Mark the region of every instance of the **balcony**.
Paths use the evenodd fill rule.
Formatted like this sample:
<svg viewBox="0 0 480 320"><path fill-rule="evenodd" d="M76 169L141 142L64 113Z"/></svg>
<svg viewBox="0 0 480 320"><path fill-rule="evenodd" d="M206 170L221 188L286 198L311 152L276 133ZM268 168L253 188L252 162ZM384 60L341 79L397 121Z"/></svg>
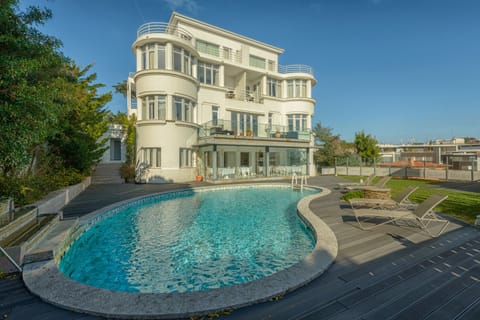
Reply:
<svg viewBox="0 0 480 320"><path fill-rule="evenodd" d="M228 88L226 94L225 93L226 98L231 99L242 101L258 103L263 103L263 100L258 92L254 92L246 90L236 90L232 88Z"/></svg>
<svg viewBox="0 0 480 320"><path fill-rule="evenodd" d="M138 29L137 32L137 39L143 35L150 34L165 34L172 35L186 41L190 42L191 45L194 46L193 35L185 29L176 26L172 26L167 23L161 22L152 22L141 25Z"/></svg>
<svg viewBox="0 0 480 320"><path fill-rule="evenodd" d="M253 138L270 139L283 139L296 140L309 141L311 136L311 131L309 130L300 131L290 130L287 126L262 124L257 124L257 125L238 122L232 126L232 122L227 120L222 120L218 119L215 124L213 121L209 121L201 125L199 133L199 137L220 136L232 136Z"/></svg>
<svg viewBox="0 0 480 320"><path fill-rule="evenodd" d="M305 73L309 74L313 76L313 68L309 66L305 65L298 64L294 64L292 65L284 65L286 66L279 65L278 68L278 73L284 74L295 73Z"/></svg>

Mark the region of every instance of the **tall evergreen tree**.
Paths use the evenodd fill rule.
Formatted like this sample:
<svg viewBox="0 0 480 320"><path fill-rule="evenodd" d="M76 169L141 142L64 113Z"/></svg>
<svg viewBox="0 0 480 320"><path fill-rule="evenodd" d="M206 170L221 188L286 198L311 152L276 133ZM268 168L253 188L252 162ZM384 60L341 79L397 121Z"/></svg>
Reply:
<svg viewBox="0 0 480 320"><path fill-rule="evenodd" d="M59 40L42 34L34 27L39 24L43 24L51 15L50 10L31 7L24 12L17 13L17 0L5 0L0 2L0 124L1 129L0 140L0 169L3 176L17 176L31 160L32 151L44 142L58 123L58 115L64 111L56 101L62 88L59 84L64 76L64 64L66 59L57 51L61 44Z"/></svg>

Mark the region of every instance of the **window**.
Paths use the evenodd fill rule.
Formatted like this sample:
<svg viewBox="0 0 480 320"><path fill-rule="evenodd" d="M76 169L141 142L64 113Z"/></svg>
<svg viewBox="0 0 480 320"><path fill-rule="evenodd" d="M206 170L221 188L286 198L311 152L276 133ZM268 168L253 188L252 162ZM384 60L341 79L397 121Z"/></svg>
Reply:
<svg viewBox="0 0 480 320"><path fill-rule="evenodd" d="M294 79L296 80L287 80L287 97L307 97L307 89L306 80Z"/></svg>
<svg viewBox="0 0 480 320"><path fill-rule="evenodd" d="M166 69L166 62L165 64L166 58L166 46L164 45L159 44L157 47L158 68L159 69Z"/></svg>
<svg viewBox="0 0 480 320"><path fill-rule="evenodd" d="M198 62L197 71L197 75L199 82L212 85L218 85L219 73L219 67L218 65L206 63L200 61Z"/></svg>
<svg viewBox="0 0 480 320"><path fill-rule="evenodd" d="M165 60L165 56L166 48L164 44L149 44L141 48L141 70L152 69L166 69ZM155 56L155 51L157 53Z"/></svg>
<svg viewBox="0 0 480 320"><path fill-rule="evenodd" d="M154 60L155 49L155 45L149 45L147 46L148 54L148 69L153 69L155 67Z"/></svg>
<svg viewBox="0 0 480 320"><path fill-rule="evenodd" d="M193 122L194 105L193 102L188 99L174 96L173 99L173 108L172 113L174 117L173 121L174 120L188 122Z"/></svg>
<svg viewBox="0 0 480 320"><path fill-rule="evenodd" d="M198 51L204 53L218 57L219 57L219 46L215 44L200 40L197 40L196 43L196 47Z"/></svg>
<svg viewBox="0 0 480 320"><path fill-rule="evenodd" d="M264 58L261 58L256 56L250 55L249 58L249 65L253 67L264 69L265 69L265 67L266 63Z"/></svg>
<svg viewBox="0 0 480 320"><path fill-rule="evenodd" d="M217 106L212 106L212 125L218 125L218 119L219 107Z"/></svg>
<svg viewBox="0 0 480 320"><path fill-rule="evenodd" d="M226 60L231 60L232 53L232 49L227 47L223 47L223 58Z"/></svg>
<svg viewBox="0 0 480 320"><path fill-rule="evenodd" d="M173 70L176 71L191 75L191 57L190 53L182 48L177 47L173 47Z"/></svg>
<svg viewBox="0 0 480 320"><path fill-rule="evenodd" d="M146 54L146 50L144 46L142 49L141 47L141 70L143 70L147 69L147 63Z"/></svg>
<svg viewBox="0 0 480 320"><path fill-rule="evenodd" d="M250 165L249 156L250 158L250 153L248 152L240 152L240 166L244 167L248 167Z"/></svg>
<svg viewBox="0 0 480 320"><path fill-rule="evenodd" d="M160 95L156 96L154 95L142 97L142 120L166 120L166 95Z"/></svg>
<svg viewBox="0 0 480 320"><path fill-rule="evenodd" d="M267 78L267 95L273 97L280 97L282 96L281 91L281 81L274 79L270 78Z"/></svg>
<svg viewBox="0 0 480 320"><path fill-rule="evenodd" d="M223 167L226 168L232 168L236 166L235 164L236 160L236 153L234 152L228 151L230 152L225 151L227 152L224 152L224 160Z"/></svg>
<svg viewBox="0 0 480 320"><path fill-rule="evenodd" d="M193 150L188 148L180 148L179 157L179 166L182 167L192 167L193 165Z"/></svg>
<svg viewBox="0 0 480 320"><path fill-rule="evenodd" d="M305 149L288 149L287 152L287 165L292 166L302 166L306 164L306 153Z"/></svg>
<svg viewBox="0 0 480 320"><path fill-rule="evenodd" d="M288 130L291 131L303 131L307 130L307 115L301 114L292 114L288 115Z"/></svg>
<svg viewBox="0 0 480 320"><path fill-rule="evenodd" d="M271 71L276 71L275 68L275 61L269 60L268 61L268 70Z"/></svg>
<svg viewBox="0 0 480 320"><path fill-rule="evenodd" d="M143 150L143 161L146 165L150 167L157 168L161 167L161 148L142 148Z"/></svg>
<svg viewBox="0 0 480 320"><path fill-rule="evenodd" d="M231 121L232 129L235 135L247 134L247 130L251 132L253 136L258 136L258 115L254 114L246 113L235 112L231 112Z"/></svg>

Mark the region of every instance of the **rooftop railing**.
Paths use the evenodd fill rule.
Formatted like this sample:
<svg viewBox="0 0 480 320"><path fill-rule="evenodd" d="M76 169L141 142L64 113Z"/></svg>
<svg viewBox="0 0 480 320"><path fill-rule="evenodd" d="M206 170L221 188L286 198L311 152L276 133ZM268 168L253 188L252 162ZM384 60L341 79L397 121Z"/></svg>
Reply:
<svg viewBox="0 0 480 320"><path fill-rule="evenodd" d="M193 45L193 35L185 29L176 26L172 26L167 23L161 22L149 22L151 23L146 23L140 26L137 31L137 38L141 36L146 34L159 33L168 34L176 36L184 40L190 41Z"/></svg>
<svg viewBox="0 0 480 320"><path fill-rule="evenodd" d="M312 75L313 75L313 68L307 65L298 64L295 64L291 65L284 65L286 66L279 65L278 68L278 73L284 74L293 73L306 73Z"/></svg>

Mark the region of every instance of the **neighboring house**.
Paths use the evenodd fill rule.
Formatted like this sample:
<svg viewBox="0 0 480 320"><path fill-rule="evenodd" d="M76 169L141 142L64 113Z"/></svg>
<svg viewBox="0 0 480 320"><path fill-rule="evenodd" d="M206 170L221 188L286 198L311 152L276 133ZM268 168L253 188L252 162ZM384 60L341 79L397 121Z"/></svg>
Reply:
<svg viewBox="0 0 480 320"><path fill-rule="evenodd" d="M312 94L312 88L316 82L311 67L303 65L280 66L277 61L284 50L179 14L173 13L168 23L153 22L142 25L137 32L137 37L132 47L136 60L136 72L129 75L127 98L129 115L137 114L137 179L143 182L192 181L198 174L208 180L286 176L296 174L313 175L315 171L313 160L314 146L311 125L315 104Z"/></svg>
<svg viewBox="0 0 480 320"><path fill-rule="evenodd" d="M126 135L121 125L115 124L111 124L105 134L99 139L102 140L106 139L104 147L108 148L104 153L100 162L101 163L121 163L126 161L125 152L125 143Z"/></svg>
<svg viewBox="0 0 480 320"><path fill-rule="evenodd" d="M428 166L436 166L441 165L444 167L448 166L450 169L459 170L469 170L480 171L480 143L475 141L466 143L464 139L456 139L447 140L436 140L429 143L403 144L394 145L392 144L379 144L381 160L384 166L394 165L395 166L421 166L425 164Z"/></svg>

